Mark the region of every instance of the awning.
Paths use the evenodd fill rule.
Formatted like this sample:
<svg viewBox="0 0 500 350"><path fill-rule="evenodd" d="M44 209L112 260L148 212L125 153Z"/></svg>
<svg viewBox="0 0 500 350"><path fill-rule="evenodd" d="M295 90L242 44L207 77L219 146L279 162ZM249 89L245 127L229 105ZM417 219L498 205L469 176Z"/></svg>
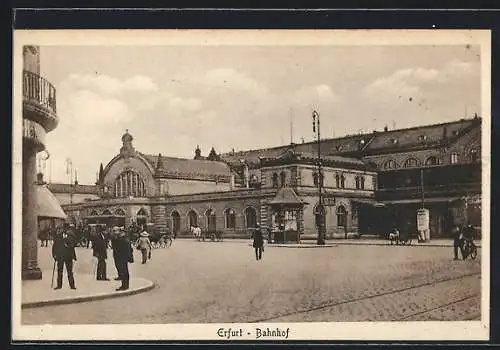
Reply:
<svg viewBox="0 0 500 350"><path fill-rule="evenodd" d="M369 199L353 199L352 201L356 203L364 204L373 206L374 207L384 207L387 205L384 203Z"/></svg>
<svg viewBox="0 0 500 350"><path fill-rule="evenodd" d="M59 202L52 192L44 185L37 185L37 216L45 218L55 218L66 219L68 215L66 215L61 207Z"/></svg>
<svg viewBox="0 0 500 350"><path fill-rule="evenodd" d="M274 205L301 205L308 204L300 198L291 187L283 187L269 203L269 204Z"/></svg>
<svg viewBox="0 0 500 350"><path fill-rule="evenodd" d="M427 203L442 203L453 202L461 199L461 197L436 197L432 198L424 198L424 204ZM413 199L405 199L397 200L383 201L383 203L388 204L404 204L417 203L421 203L423 199L419 198L415 198Z"/></svg>

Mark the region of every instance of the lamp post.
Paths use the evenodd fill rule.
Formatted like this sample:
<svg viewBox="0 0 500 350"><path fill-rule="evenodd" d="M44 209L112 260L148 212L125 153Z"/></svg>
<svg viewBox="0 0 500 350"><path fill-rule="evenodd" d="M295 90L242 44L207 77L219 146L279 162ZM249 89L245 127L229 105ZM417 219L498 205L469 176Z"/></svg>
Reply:
<svg viewBox="0 0 500 350"><path fill-rule="evenodd" d="M66 170L68 175L69 173L70 181L69 180L70 187L70 204L72 204L73 190L73 175L72 160L69 158L67 158L66 161Z"/></svg>
<svg viewBox="0 0 500 350"><path fill-rule="evenodd" d="M320 116L317 111L313 111L312 117L313 119L313 133L316 132L316 124L317 126L317 142L318 158L317 162L318 174L317 176L318 180L318 203L316 215L317 215L317 228L318 230L317 245L325 245L325 213L323 197L322 189L323 185L323 180L322 165L320 143Z"/></svg>

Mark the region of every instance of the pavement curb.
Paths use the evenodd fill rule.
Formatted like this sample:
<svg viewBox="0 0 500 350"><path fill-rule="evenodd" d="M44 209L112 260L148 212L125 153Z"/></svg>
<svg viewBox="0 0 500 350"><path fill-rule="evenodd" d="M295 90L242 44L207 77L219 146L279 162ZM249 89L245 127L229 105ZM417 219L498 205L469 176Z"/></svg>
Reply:
<svg viewBox="0 0 500 350"><path fill-rule="evenodd" d="M272 247L285 248L324 248L337 247L342 245L359 246L386 246L390 247L390 244L382 243L373 243L375 242L369 243L370 242L364 243L358 243L342 242L338 242L340 243L328 244L320 246L316 245L299 245L301 244L293 245L289 245L271 244L266 246ZM395 247L399 246L404 247L434 247L453 248L453 245L439 244L412 244L410 245L392 245ZM480 244L476 248L481 249Z"/></svg>
<svg viewBox="0 0 500 350"><path fill-rule="evenodd" d="M21 306L22 309L34 308L48 306L70 304L92 301L113 298L128 296L146 292L155 288L155 283L151 281L144 279L140 279L147 283L143 286L123 291L116 291L101 293L93 295L86 295L71 297L67 297L62 299L28 302L22 303Z"/></svg>

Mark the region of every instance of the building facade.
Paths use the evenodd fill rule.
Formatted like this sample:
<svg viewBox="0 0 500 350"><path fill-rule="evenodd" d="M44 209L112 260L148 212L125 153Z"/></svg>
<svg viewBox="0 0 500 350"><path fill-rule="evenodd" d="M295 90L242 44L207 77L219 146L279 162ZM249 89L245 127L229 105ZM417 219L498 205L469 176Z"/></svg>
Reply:
<svg viewBox="0 0 500 350"><path fill-rule="evenodd" d="M145 154L135 150L132 136L127 132L123 135L121 151L104 167L100 170L96 186L87 188L84 201L64 205L65 210L75 221L123 225L152 223L160 233L169 229L179 235L189 235L191 226L198 226L208 232L221 231L227 237L246 237L257 222L279 235L286 234L285 240L298 240L316 237L318 186L321 180L326 211L326 238L356 234L382 234L395 227L412 232L416 231L416 210L422 207L430 209L430 230L433 237L446 236L453 225L469 222L480 227L481 177L481 118L475 117L454 122L407 129L388 130L333 139L322 140L322 174L318 173L315 143L292 144L274 148L217 154L213 148L207 157L201 156L201 150L197 146L193 160ZM53 186L55 195L63 197L64 191ZM78 194L78 186L73 188L74 195Z"/></svg>

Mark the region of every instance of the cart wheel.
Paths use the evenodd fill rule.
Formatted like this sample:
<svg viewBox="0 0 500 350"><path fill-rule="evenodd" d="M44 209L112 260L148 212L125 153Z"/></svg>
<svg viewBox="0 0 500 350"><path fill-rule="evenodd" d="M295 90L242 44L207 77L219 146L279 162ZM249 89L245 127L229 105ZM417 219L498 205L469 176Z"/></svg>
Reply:
<svg viewBox="0 0 500 350"><path fill-rule="evenodd" d="M413 244L412 243L412 239L410 238L407 243L409 245Z"/></svg>
<svg viewBox="0 0 500 350"><path fill-rule="evenodd" d="M158 247L158 243L156 242L151 242L151 244L152 248L157 249Z"/></svg>
<svg viewBox="0 0 500 350"><path fill-rule="evenodd" d="M172 239L170 238L166 240L165 244L166 248L169 248L172 244Z"/></svg>
<svg viewBox="0 0 500 350"><path fill-rule="evenodd" d="M477 256L477 247L474 246L471 250L470 255L471 259L475 260Z"/></svg>

